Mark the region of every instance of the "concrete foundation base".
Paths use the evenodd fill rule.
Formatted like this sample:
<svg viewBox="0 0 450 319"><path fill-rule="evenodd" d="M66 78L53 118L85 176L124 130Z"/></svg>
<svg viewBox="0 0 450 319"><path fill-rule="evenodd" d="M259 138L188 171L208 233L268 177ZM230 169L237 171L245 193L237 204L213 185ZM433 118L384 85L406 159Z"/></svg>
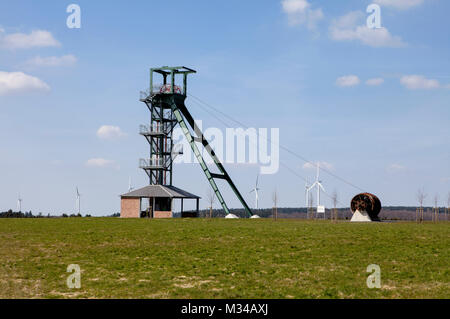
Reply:
<svg viewBox="0 0 450 319"><path fill-rule="evenodd" d="M351 222L372 222L371 218L370 217L367 213L368 212L363 211L361 212L357 210L353 215Z"/></svg>
<svg viewBox="0 0 450 319"><path fill-rule="evenodd" d="M233 214L229 214L224 217L227 219L238 219L239 217Z"/></svg>

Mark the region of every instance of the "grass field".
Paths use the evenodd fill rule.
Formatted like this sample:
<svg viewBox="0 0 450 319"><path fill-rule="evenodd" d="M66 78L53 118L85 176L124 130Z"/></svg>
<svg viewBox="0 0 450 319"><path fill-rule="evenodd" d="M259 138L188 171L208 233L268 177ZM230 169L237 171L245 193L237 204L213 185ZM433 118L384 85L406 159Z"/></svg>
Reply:
<svg viewBox="0 0 450 319"><path fill-rule="evenodd" d="M333 224L328 221L272 220L177 219L169 220L126 220L114 218L66 218L62 219L0 219L0 298L450 298L450 223L432 224L394 223L351 224L346 222ZM69 289L66 285L68 264L79 264L82 271L81 289ZM368 264L378 264L381 268L381 289L369 289L366 285Z"/></svg>

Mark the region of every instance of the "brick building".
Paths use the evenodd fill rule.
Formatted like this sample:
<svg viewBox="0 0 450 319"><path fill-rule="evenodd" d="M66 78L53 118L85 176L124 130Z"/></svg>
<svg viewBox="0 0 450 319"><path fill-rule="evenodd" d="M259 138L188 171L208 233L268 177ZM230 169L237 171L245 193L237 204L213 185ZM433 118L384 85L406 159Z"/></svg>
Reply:
<svg viewBox="0 0 450 319"><path fill-rule="evenodd" d="M200 197L173 186L163 185L150 185L145 187L135 190L125 194L121 195L121 209L120 218L139 218L143 217L152 218L173 218L173 201L177 199L181 200L181 217L197 217L199 209L199 201ZM184 199L196 199L196 212L184 212L183 209ZM148 200L149 206L143 209L143 200Z"/></svg>

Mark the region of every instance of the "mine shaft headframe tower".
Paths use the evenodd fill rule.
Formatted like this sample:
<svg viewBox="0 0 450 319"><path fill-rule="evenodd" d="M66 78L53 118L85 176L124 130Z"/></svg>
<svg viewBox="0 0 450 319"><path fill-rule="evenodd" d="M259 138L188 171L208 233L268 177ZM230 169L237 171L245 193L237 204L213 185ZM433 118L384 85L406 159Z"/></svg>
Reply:
<svg viewBox="0 0 450 319"><path fill-rule="evenodd" d="M231 213L214 179L221 179L227 182L243 206L248 216L252 216L252 212L212 148L197 125L184 103L187 95L187 76L197 71L186 67L165 67L150 69L150 86L147 92L141 92L141 101L146 104L151 113L150 126L141 126L141 135L145 136L150 145L150 160L141 160L140 167L144 169L150 178L150 184L172 185L172 176L173 160L176 155L183 152L173 145L172 134L174 127L179 124L216 196L226 214ZM214 162L219 172L214 174L208 168L198 147L197 143L202 145ZM162 85L155 85L154 80L155 73L162 76ZM183 75L183 87L176 85L176 76Z"/></svg>
<svg viewBox="0 0 450 319"><path fill-rule="evenodd" d="M172 107L168 101L168 97L174 94L180 94L185 95L187 84L187 75L190 73L195 73L195 71L184 67L163 67L150 69L150 85L149 89L141 93L141 101L145 103L150 112L150 125L140 125L140 134L146 138L150 147L149 151L150 155L150 159L140 159L140 167L148 174L150 181L150 185L168 185L172 186L173 177L172 175L173 161L176 156L182 153L182 148L173 144L172 134L174 128L178 123L173 111ZM181 92L181 88L175 85L175 78L176 74L182 74L184 86ZM154 73L162 75L163 79L162 84L154 85Z"/></svg>

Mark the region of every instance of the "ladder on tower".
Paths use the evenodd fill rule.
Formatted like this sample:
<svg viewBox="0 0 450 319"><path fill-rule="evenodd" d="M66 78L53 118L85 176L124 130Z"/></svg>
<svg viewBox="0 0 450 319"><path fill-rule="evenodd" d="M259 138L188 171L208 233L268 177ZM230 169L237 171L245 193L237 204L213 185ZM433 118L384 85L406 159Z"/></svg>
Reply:
<svg viewBox="0 0 450 319"><path fill-rule="evenodd" d="M229 209L220 192L214 179L221 179L227 182L243 206L249 218L253 215L249 207L242 196L229 175L212 148L209 143L204 137L203 134L196 124L195 121L182 100L176 99L172 99L172 106L174 114L199 163L202 169L226 214L230 213ZM201 143L214 162L220 173L211 173L203 158L203 157L196 143ZM186 123L187 122L195 135L193 136Z"/></svg>

